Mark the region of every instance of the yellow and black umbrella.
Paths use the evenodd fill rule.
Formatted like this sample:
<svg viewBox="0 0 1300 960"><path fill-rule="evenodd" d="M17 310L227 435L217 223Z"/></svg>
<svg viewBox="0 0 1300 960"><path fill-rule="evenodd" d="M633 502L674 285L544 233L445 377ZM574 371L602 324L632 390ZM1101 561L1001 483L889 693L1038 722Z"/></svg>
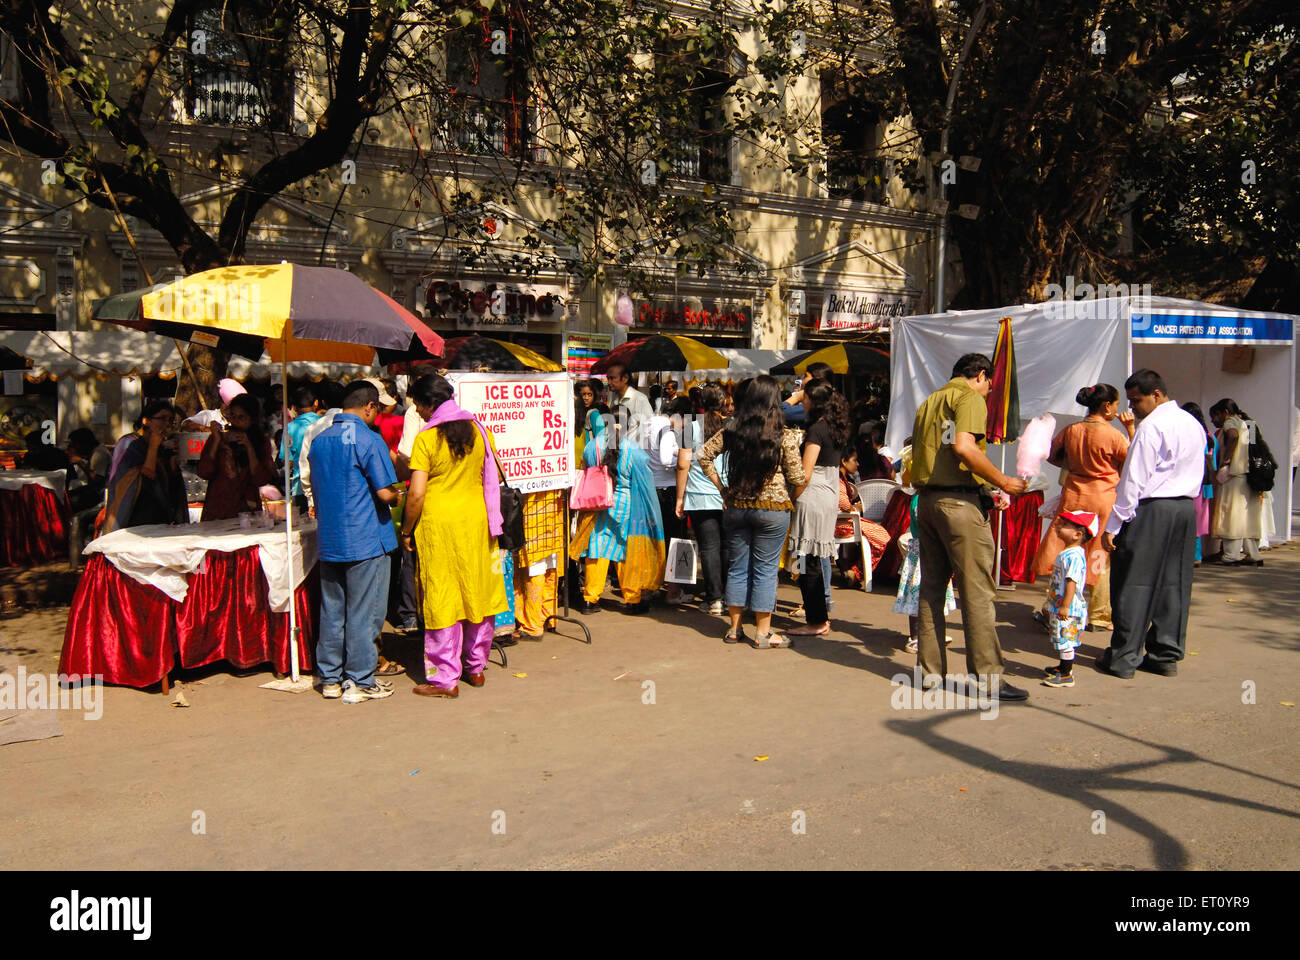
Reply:
<svg viewBox="0 0 1300 960"><path fill-rule="evenodd" d="M680 372L696 369L722 369L728 367L730 361L717 351L696 339L680 335L655 335L625 343L598 360L591 368L592 374L603 374L611 364L622 363L630 372L651 371Z"/></svg>
<svg viewBox="0 0 1300 960"><path fill-rule="evenodd" d="M771 375L803 374L810 364L820 362L828 364L835 374L861 373L889 373L890 362L889 353L879 348L856 342L847 342L832 345L788 360L772 368Z"/></svg>

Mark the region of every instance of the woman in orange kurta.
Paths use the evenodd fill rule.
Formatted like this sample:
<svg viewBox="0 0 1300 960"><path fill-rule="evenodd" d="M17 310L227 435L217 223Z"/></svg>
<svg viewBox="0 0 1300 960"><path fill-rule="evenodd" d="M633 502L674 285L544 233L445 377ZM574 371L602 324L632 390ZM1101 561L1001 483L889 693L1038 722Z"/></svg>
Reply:
<svg viewBox="0 0 1300 960"><path fill-rule="evenodd" d="M1079 389L1075 401L1089 410L1086 418L1063 429L1054 437L1048 463L1068 469L1068 477L1064 480L1059 511L1090 511L1098 516L1099 535L1084 546L1088 556L1087 579L1089 594L1088 623L1110 629L1109 575L1109 555L1101 545L1100 533L1104 530L1116 497L1116 488L1134 430L1134 419L1130 412L1120 418L1128 437L1108 425L1118 414L1118 390L1109 383ZM1034 573L1040 576L1050 576L1056 557L1065 545L1057 535L1054 524L1048 527L1034 559Z"/></svg>

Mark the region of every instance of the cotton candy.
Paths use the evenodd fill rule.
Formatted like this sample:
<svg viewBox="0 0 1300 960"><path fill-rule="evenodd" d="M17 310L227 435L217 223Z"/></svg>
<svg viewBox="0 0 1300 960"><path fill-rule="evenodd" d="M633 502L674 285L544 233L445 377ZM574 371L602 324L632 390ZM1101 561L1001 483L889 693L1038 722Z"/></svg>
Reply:
<svg viewBox="0 0 1300 960"><path fill-rule="evenodd" d="M1049 412L1036 417L1026 425L1019 440L1016 462L1017 474L1022 477L1032 477L1037 475L1043 463L1049 455L1052 441L1056 431L1056 420Z"/></svg>

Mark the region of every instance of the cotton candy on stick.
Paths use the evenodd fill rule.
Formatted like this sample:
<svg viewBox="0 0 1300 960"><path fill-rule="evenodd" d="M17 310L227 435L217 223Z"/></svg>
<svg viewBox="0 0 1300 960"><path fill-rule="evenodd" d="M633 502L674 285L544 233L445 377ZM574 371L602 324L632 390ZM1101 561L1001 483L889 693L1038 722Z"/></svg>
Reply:
<svg viewBox="0 0 1300 960"><path fill-rule="evenodd" d="M1026 425L1019 440L1016 462L1017 475L1024 478L1031 478L1037 475L1043 463L1048 457L1056 430L1056 420L1049 412L1036 417Z"/></svg>

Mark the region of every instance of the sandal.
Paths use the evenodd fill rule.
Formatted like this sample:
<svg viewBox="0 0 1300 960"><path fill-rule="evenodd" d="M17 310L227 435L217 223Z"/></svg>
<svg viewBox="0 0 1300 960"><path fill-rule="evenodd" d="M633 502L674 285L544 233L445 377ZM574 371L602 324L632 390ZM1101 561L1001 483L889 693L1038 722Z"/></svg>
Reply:
<svg viewBox="0 0 1300 960"><path fill-rule="evenodd" d="M401 664L387 659L381 655L378 662L375 672L375 676L395 676L405 673L405 669Z"/></svg>
<svg viewBox="0 0 1300 960"><path fill-rule="evenodd" d="M823 636L829 634L830 630L829 621L820 628L815 629L810 626L798 627L789 630L788 633L793 636Z"/></svg>
<svg viewBox="0 0 1300 960"><path fill-rule="evenodd" d="M916 653L918 650L918 639L913 637L908 639L905 645L905 651L909 653Z"/></svg>
<svg viewBox="0 0 1300 960"><path fill-rule="evenodd" d="M789 637L773 632L756 635L755 639L750 642L751 646L757 649L783 648L792 646L792 641Z"/></svg>
<svg viewBox="0 0 1300 960"><path fill-rule="evenodd" d="M749 642L749 638L745 635L742 627L739 631L733 632L729 629L724 635L723 639L724 643L732 644L742 642Z"/></svg>

